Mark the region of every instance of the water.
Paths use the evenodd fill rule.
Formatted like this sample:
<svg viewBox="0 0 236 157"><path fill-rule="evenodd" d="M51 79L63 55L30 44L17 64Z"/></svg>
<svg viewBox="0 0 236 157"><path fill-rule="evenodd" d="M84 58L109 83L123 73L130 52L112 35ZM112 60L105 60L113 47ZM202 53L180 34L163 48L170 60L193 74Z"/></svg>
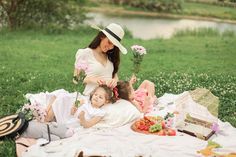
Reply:
<svg viewBox="0 0 236 157"><path fill-rule="evenodd" d="M105 26L112 22L120 24L122 26L127 28L133 35L133 37L142 39L146 40L156 38L162 38L167 39L171 37L176 31L180 30L204 28L210 28L218 30L219 32L223 32L227 30L232 31L236 33L236 24L222 23L215 22L209 21L191 20L187 19L167 19L151 18L129 17L121 17L107 16L101 13L88 13L88 16L94 18L89 20L88 20L84 23L89 23L98 24L104 26Z"/></svg>

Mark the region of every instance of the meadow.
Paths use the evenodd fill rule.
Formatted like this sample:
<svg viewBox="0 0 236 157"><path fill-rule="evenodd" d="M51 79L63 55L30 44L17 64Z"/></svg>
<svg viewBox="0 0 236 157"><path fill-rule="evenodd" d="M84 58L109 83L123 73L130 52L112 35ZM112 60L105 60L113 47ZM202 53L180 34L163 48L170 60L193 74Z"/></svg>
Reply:
<svg viewBox="0 0 236 157"><path fill-rule="evenodd" d="M130 47L135 44L144 46L147 50L147 55L145 55L141 66L141 70L138 76L139 79L137 85L144 79L148 79L152 81L156 84L156 95L159 97L166 93L181 93L185 91L193 90L198 87L207 88L220 99L219 112L219 118L223 121L227 121L236 127L236 43L236 35L231 32L226 32L220 35L217 31L206 29L201 30L179 32L172 38L167 40L161 39L155 39L146 41L138 39L134 39L129 33L122 42L127 48L129 52L127 55L121 55L121 63L119 71L119 75L120 79L127 79L132 73L132 55ZM6 115L15 113L24 103L24 95L27 93L33 93L49 91L50 92L54 90L63 88L71 92L82 89L81 85L79 88L72 83L72 78L75 56L75 54L78 48L86 48L97 32L89 28L81 28L80 30L74 31L65 31L57 32L21 30L12 32L6 31L0 31L0 117ZM14 142L10 140L4 140L0 145L0 157L15 156L15 149Z"/></svg>

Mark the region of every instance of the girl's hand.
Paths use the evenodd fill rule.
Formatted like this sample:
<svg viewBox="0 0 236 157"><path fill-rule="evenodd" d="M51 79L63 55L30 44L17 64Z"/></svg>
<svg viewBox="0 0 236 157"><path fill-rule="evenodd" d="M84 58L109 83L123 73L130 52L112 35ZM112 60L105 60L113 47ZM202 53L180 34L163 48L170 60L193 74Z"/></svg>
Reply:
<svg viewBox="0 0 236 157"><path fill-rule="evenodd" d="M137 81L137 77L133 74L129 82L131 83L129 84L133 84Z"/></svg>
<svg viewBox="0 0 236 157"><path fill-rule="evenodd" d="M74 104L71 109L71 115L74 115L78 108L74 105L76 104Z"/></svg>
<svg viewBox="0 0 236 157"><path fill-rule="evenodd" d="M85 104L85 100L84 99L79 99L80 105L80 106L84 104Z"/></svg>

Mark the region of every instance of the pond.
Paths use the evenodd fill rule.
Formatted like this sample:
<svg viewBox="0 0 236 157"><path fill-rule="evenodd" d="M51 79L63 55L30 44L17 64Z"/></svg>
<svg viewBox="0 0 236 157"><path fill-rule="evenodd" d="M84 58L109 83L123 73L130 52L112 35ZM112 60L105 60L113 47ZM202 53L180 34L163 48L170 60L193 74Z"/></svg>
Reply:
<svg viewBox="0 0 236 157"><path fill-rule="evenodd" d="M157 38L162 38L167 39L171 37L176 31L180 30L204 28L210 28L215 29L222 33L222 32L227 31L232 31L236 33L236 24L224 23L215 22L209 21L194 20L184 19L166 19L154 18L128 17L124 17L106 16L105 14L99 13L88 13L87 15L93 19L86 20L85 23L89 23L98 24L104 26L105 26L112 22L117 23L128 29L133 35L133 37L143 39L145 40Z"/></svg>

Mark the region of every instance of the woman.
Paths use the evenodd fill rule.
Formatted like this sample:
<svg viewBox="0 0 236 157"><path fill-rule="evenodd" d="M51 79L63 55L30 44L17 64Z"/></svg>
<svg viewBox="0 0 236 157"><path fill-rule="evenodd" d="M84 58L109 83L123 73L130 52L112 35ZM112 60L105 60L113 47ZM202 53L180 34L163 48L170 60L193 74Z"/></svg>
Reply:
<svg viewBox="0 0 236 157"><path fill-rule="evenodd" d="M97 86L101 84L105 84L110 87L115 87L117 83L118 79L117 73L119 68L120 60L120 50L123 54L127 54L127 50L122 46L120 42L124 35L124 31L120 25L114 23L110 23L105 29L101 29L97 27L94 27L100 31L93 41L89 44L88 48L83 49L79 49L76 54L76 58L74 73L73 82L76 83L76 78L78 78L81 73L81 69L77 65L82 62L87 65L86 76L83 82L86 85L83 94L88 96Z"/></svg>
<svg viewBox="0 0 236 157"><path fill-rule="evenodd" d="M126 48L123 47L120 42L124 35L124 31L120 25L114 23L110 23L105 29L101 29L97 27L94 27L100 31L98 34L89 45L88 48L83 49L79 49L76 54L76 57L73 81L74 83L78 83L77 81L81 74L81 72L86 71L86 76L82 82L86 85L82 95L89 96L92 91L101 84L105 84L111 88L117 86L118 77L117 73L119 68L120 60L120 50L124 54L128 53L127 52ZM49 104L47 108L47 112L46 121L52 121L55 117L57 122L62 122L70 116L69 114L70 108L74 105L75 97L70 94L66 93L58 96ZM68 105L62 105L66 103Z"/></svg>

